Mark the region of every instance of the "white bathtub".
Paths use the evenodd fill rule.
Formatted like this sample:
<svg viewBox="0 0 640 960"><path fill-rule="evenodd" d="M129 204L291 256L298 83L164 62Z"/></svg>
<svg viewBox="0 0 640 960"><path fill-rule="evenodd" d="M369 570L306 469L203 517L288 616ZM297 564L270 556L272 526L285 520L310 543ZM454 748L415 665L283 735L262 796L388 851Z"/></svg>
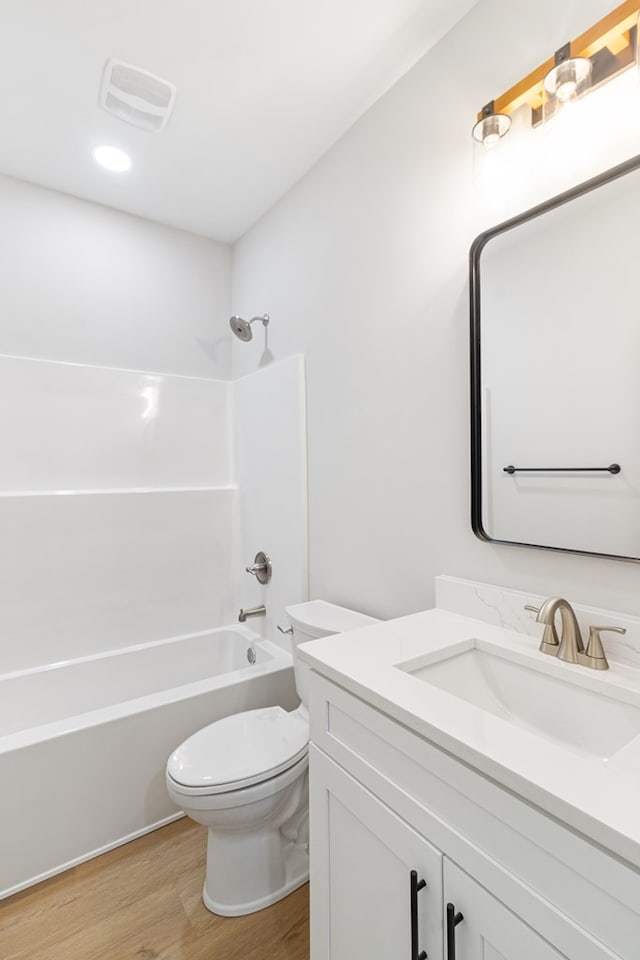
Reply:
<svg viewBox="0 0 640 960"><path fill-rule="evenodd" d="M106 654L0 676L0 897L4 897L172 820L179 815L166 794L163 775L167 757L182 740L206 724L238 711L277 703L290 710L297 704L290 656L274 644L256 638L251 630L241 626L137 646Z"/></svg>

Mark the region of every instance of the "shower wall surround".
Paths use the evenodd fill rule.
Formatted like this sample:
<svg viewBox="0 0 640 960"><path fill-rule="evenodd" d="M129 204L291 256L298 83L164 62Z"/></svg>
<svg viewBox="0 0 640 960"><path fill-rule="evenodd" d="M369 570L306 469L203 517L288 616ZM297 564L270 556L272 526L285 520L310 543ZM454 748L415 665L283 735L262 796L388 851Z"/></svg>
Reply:
<svg viewBox="0 0 640 960"><path fill-rule="evenodd" d="M2 454L0 490L0 673L211 628L230 622L234 614L231 559L235 501L231 454L231 393L229 357L229 249L218 244L0 176L0 254L6 267L0 295L0 447Z"/></svg>
<svg viewBox="0 0 640 960"><path fill-rule="evenodd" d="M273 363L234 381L234 449L235 471L238 484L238 545L241 558L235 569L242 571L260 549L269 555L273 565L273 578L268 586L261 586L255 578L241 572L238 587L238 606L266 605L267 613L264 619L252 621L252 628L289 649L289 638L277 631L277 625L288 625L284 607L308 599L307 470L306 401L304 356L298 355Z"/></svg>
<svg viewBox="0 0 640 960"><path fill-rule="evenodd" d="M0 479L0 624L0 672L48 663L169 636L203 630L229 622L231 614L231 567L229 561L235 495L230 476L230 385L226 383L0 357L0 442L3 452L3 475Z"/></svg>
<svg viewBox="0 0 640 960"><path fill-rule="evenodd" d="M230 384L226 381L147 373L1 356L0 361L0 433L3 445L3 467L0 477L0 493L61 490L140 489L162 487L230 486L232 479L229 445L230 407Z"/></svg>
<svg viewBox="0 0 640 960"><path fill-rule="evenodd" d="M239 607L267 603L267 618L251 622L254 629L288 647L275 625L285 622L284 606L307 599L307 517L305 377L303 356L269 364L232 384L230 377L230 250L222 245L0 176L0 254L10 267L0 290L0 446L2 453L0 492L0 674L218 627L236 621ZM274 581L265 589L243 571L259 549L269 553L274 563ZM252 345L260 347L262 329Z"/></svg>

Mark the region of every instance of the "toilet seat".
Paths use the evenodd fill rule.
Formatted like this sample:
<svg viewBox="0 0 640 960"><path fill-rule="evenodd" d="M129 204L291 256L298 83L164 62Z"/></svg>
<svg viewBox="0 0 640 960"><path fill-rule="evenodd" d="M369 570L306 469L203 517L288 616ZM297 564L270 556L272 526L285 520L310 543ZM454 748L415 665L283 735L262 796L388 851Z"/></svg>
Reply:
<svg viewBox="0 0 640 960"><path fill-rule="evenodd" d="M267 780L246 786L231 789L225 792L207 792L206 788L190 788L175 782L167 772L166 777L166 784L168 792L175 804L197 820L197 812L213 813L215 811L229 813L248 806L255 808L257 804L275 798L283 793L297 781L304 777L308 769L308 756L306 752L294 765Z"/></svg>
<svg viewBox="0 0 640 960"><path fill-rule="evenodd" d="M304 714L298 711L288 712L279 707L269 707L231 715L207 726L186 740L170 757L167 766L167 773L176 792L191 796L208 796L236 791L267 781L288 770L306 756L308 750L309 728Z"/></svg>

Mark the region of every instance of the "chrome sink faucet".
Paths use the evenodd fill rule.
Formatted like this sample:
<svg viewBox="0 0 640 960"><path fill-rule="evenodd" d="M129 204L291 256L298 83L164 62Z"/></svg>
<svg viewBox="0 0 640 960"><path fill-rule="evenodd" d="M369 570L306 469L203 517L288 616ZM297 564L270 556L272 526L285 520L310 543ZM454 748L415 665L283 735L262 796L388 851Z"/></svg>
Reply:
<svg viewBox="0 0 640 960"><path fill-rule="evenodd" d="M545 601L540 608L528 605L524 608L536 613L537 622L545 624L545 629L540 646L541 652L555 656L560 660L568 663L581 665L593 669L604 670L609 668L600 635L604 631L626 634L625 628L604 626L591 626L588 645L585 650L579 625L573 609L566 599L558 597L552 597ZM561 634L559 639L555 625L555 620L558 610L561 616Z"/></svg>
<svg viewBox="0 0 640 960"><path fill-rule="evenodd" d="M584 653L584 646L579 625L572 607L565 599L558 597L552 597L544 602L537 613L537 621L546 624L555 624L556 613L560 610L562 626L559 645L555 654L559 660L570 663L579 663L578 657L580 653Z"/></svg>

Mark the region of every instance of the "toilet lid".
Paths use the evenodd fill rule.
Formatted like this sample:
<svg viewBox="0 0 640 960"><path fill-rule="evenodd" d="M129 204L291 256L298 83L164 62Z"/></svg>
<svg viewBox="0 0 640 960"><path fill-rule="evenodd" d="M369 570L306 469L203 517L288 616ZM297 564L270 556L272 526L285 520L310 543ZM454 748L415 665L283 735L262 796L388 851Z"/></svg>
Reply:
<svg viewBox="0 0 640 960"><path fill-rule="evenodd" d="M176 784L208 793L221 793L264 781L289 768L307 753L309 734L308 721L296 712L290 713L279 707L270 707L231 715L204 728L186 740L169 758L166 771Z"/></svg>

